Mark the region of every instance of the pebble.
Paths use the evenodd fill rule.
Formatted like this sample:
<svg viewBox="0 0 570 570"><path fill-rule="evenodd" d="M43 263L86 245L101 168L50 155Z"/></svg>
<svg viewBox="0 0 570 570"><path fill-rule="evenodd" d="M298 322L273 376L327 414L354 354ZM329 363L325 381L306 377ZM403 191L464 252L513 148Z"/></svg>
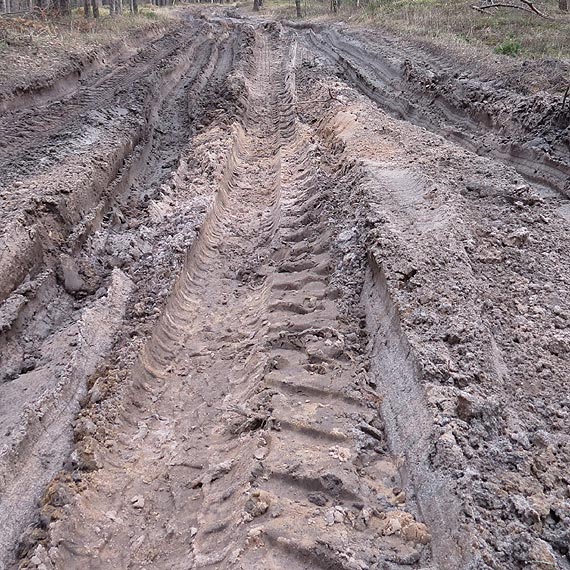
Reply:
<svg viewBox="0 0 570 570"><path fill-rule="evenodd" d="M134 508L141 509L143 509L145 504L144 498L141 496L137 495L133 497L132 496L131 503Z"/></svg>
<svg viewBox="0 0 570 570"><path fill-rule="evenodd" d="M254 454L255 459L260 460L264 459L266 454L266 450L262 449L257 449Z"/></svg>

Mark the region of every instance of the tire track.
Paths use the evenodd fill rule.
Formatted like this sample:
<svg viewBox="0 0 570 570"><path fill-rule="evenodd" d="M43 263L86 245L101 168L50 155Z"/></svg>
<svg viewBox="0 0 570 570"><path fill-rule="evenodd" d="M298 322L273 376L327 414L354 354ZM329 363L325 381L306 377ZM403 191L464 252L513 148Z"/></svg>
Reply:
<svg viewBox="0 0 570 570"><path fill-rule="evenodd" d="M37 500L50 480L60 469L63 461L70 453L73 420L86 393L88 380L111 349L117 330L125 316L127 300L133 289L133 282L121 271L113 271L107 297L93 303L88 299L71 307L68 293L56 279L52 261L40 259L45 265L28 299L17 295L20 305L11 322L3 321L4 329L0 342L4 351L3 358L13 349L13 338L25 338L26 345L32 345L34 340L39 343L38 351L46 354L32 372L25 371L1 386L1 425L6 434L0 453L0 521L9 531L4 532L0 540L0 566L9 559L22 533L33 517ZM160 110L154 110L146 146L135 161L117 174L117 178L100 201L76 227L69 238L70 251L78 260L82 255L92 263L105 258L105 240L118 229L103 219L121 197L133 205L143 198L134 192L121 196L133 183L133 170L138 178L138 190L143 195L162 182L167 172L165 166L177 161L194 128L188 109L191 104L199 106L210 91L209 80L220 84L233 65L234 44L241 39L240 34L221 33L219 37L197 42L194 65L186 75L184 67L177 68L164 84ZM171 126L169 132L153 131L154 124ZM88 240L103 222L103 227L94 244ZM68 314L59 315L59 304L68 306ZM48 325L54 328L46 335L41 332ZM26 498L21 497L22 484L27 488ZM143 209L139 203L135 215L140 217Z"/></svg>
<svg viewBox="0 0 570 570"><path fill-rule="evenodd" d="M236 126L234 142L216 198L198 238L191 249L162 317L143 355L141 367L133 371L133 405L129 405L123 417L120 445L112 451L87 491L78 498L78 516L68 520L65 535L71 538L61 545L56 567L75 568L120 568L148 564L153 558L153 551L160 548L162 555L152 566L158 568L188 567L188 558L202 561L213 535L210 507L217 493L207 486L224 467L215 466L216 451L229 461L232 455L227 449L224 454L217 447L233 446L235 437L217 433L221 412L218 406L230 385L257 368L259 357L251 344L260 330L266 288L261 278L247 280L245 260L255 257L255 251L270 239L279 191L279 156L276 130L275 84L270 65L270 50L267 37L261 35L256 75L249 84L249 100L243 126ZM96 528L105 529L103 540L98 537ZM187 479L197 475L204 479L198 483ZM174 510L180 513L175 521L170 515ZM223 379L226 373L232 374L229 383ZM235 358L235 365L228 366L228 360Z"/></svg>
<svg viewBox="0 0 570 570"><path fill-rule="evenodd" d="M532 148L519 141L532 138L534 133L526 131L527 118L517 128L517 122L524 120L514 116L509 118L493 116L476 105L474 109L469 108L464 97L455 101L463 106L459 109L451 98L447 98L421 84L415 86L406 73L410 64L409 55L404 54L386 39L383 52L375 54L346 40L334 30L314 31L310 29L302 35L309 49L324 59L333 63L341 69L346 80L366 96L396 117L437 133L477 154L490 157L511 165L528 180L553 190L567 197L568 193L567 182L570 175L570 166L565 159L565 146L562 140L558 143L558 147L546 152ZM428 71L434 77L443 72L449 73L449 68L438 66L438 62L430 62L434 67ZM512 108L524 107L528 104L523 100L513 101L509 102ZM460 92L461 88L459 84L454 87ZM504 99L508 96L503 93L500 97ZM562 134L564 124L558 130ZM523 130L523 137L517 130Z"/></svg>
<svg viewBox="0 0 570 570"><path fill-rule="evenodd" d="M103 111L124 99L146 75L153 72L161 63L173 58L182 52L187 51L187 58L191 59L203 40L205 24L201 22L197 25L185 25L183 29L171 34L166 34L109 73L82 88L68 100L52 103L42 107L22 110L4 114L0 119L0 168L5 168L10 164L13 171L16 162L24 172L30 173L35 170L39 161L37 153L47 146L51 149L71 146L70 134L79 128L88 114Z"/></svg>
<svg viewBox="0 0 570 570"><path fill-rule="evenodd" d="M325 215L326 185L319 168L319 159L306 128L297 125L290 114L283 151L282 217L274 244L275 254L267 271L271 273L271 291L268 301L268 360L254 398L249 400L249 406L262 401L261 409L268 409L272 429L259 432L254 457L260 460L247 508L246 520L251 521L246 548L240 559L243 568L254 568L262 564L269 568L368 568L380 563L411 564L430 556L423 547L429 540L429 531L407 511L399 472L387 449L378 408L380 398L366 386L362 368L365 358L359 326L342 316L329 282L334 266L333 257L329 249L332 238ZM285 73L291 96L294 88L293 61ZM400 525L402 532L392 533L392 526Z"/></svg>

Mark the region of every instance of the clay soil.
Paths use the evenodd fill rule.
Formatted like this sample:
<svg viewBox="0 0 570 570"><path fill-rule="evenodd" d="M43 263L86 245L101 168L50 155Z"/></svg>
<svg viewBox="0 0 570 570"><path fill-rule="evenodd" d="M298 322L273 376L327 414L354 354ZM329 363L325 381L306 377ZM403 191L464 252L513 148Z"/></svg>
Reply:
<svg viewBox="0 0 570 570"><path fill-rule="evenodd" d="M570 569L570 106L556 90L526 90L519 75L473 64L400 36L331 24L292 24L211 7L180 10L168 28L132 39L137 46L85 70L74 84L66 74L12 93L0 116L0 567L51 570L171 569L512 570Z"/></svg>

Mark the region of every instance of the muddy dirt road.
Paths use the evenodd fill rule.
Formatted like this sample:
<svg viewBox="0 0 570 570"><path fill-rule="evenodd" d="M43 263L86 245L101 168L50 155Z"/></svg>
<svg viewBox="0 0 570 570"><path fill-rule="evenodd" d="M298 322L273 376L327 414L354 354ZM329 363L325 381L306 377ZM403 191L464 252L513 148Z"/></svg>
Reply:
<svg viewBox="0 0 570 570"><path fill-rule="evenodd" d="M568 378L570 359L570 110L551 92L529 93L507 77L492 79L493 70L468 71L458 62L390 35L341 28L264 21L221 10L206 12L183 10L173 31L143 43L135 53L86 73L76 91L63 100L48 101L44 92L0 116L0 186L3 227L0 266L0 567L49 569L310 569L570 569L570 393Z"/></svg>

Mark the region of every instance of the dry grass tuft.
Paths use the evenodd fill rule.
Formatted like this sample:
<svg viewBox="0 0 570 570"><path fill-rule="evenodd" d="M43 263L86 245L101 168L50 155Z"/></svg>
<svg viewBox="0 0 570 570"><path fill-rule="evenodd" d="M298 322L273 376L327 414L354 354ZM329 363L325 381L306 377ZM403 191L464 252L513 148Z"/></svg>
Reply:
<svg viewBox="0 0 570 570"><path fill-rule="evenodd" d="M0 94L25 89L32 85L46 84L61 75L65 75L80 61L91 60L103 49L136 35L165 24L168 19L168 11L149 5L143 5L138 15L125 14L121 17L109 18L108 8L101 8L101 17L97 20L83 18L82 10L75 10L70 18L57 20L36 18L32 16L18 17L0 17Z"/></svg>

